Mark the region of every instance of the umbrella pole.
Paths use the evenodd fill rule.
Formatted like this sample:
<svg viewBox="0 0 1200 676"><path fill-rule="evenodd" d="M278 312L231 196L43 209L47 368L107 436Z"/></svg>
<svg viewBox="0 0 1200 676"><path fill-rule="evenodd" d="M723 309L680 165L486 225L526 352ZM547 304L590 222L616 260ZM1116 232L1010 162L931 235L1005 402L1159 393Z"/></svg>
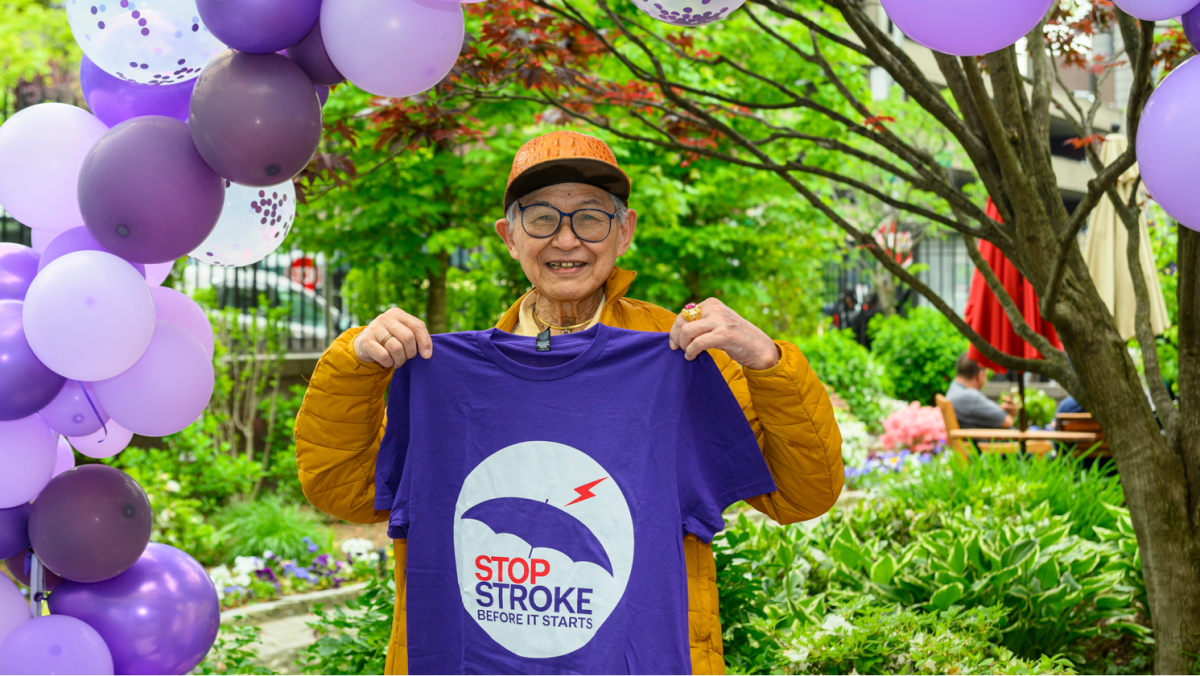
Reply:
<svg viewBox="0 0 1200 676"><path fill-rule="evenodd" d="M1027 431L1028 426L1028 422L1025 405L1025 386L1024 382L1025 372L1017 372L1018 378L1018 388L1020 400L1019 419L1019 430L1023 433ZM1020 442L1020 451L1023 456L1027 453L1027 446L1026 441L1023 437Z"/></svg>

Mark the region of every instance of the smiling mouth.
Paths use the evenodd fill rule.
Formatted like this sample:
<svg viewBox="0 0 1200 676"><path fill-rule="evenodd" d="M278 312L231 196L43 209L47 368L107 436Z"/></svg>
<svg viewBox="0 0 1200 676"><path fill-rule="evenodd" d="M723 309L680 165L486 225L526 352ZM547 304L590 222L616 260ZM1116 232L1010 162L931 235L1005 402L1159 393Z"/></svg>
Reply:
<svg viewBox="0 0 1200 676"><path fill-rule="evenodd" d="M556 270L566 270L584 267L587 264L583 262L549 262L546 266Z"/></svg>

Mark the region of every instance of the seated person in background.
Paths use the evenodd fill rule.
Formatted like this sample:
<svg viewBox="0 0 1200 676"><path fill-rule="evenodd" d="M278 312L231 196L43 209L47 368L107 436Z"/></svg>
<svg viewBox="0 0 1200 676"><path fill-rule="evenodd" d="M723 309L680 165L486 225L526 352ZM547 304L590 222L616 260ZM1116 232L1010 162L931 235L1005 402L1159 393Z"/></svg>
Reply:
<svg viewBox="0 0 1200 676"><path fill-rule="evenodd" d="M1069 395L1059 402L1056 408L1056 415L1062 413L1086 413L1085 409L1075 400L1073 396Z"/></svg>
<svg viewBox="0 0 1200 676"><path fill-rule="evenodd" d="M1014 416L1017 412L1018 406L1006 398L1002 403L998 404L987 397L981 392L988 379L987 371L965 353L958 358L956 365L956 375L947 392L946 397L952 404L961 428L1007 429L1013 426Z"/></svg>

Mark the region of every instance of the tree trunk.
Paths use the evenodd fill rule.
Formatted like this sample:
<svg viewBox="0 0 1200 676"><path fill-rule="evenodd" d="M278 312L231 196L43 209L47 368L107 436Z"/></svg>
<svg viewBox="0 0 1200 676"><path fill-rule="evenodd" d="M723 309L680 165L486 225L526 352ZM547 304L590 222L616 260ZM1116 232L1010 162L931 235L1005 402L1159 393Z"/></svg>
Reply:
<svg viewBox="0 0 1200 676"><path fill-rule="evenodd" d="M444 251L437 254L438 271L430 272L428 278L428 289L426 313L426 322L428 330L432 334L445 333L448 329L447 304L447 280L449 264L449 253Z"/></svg>

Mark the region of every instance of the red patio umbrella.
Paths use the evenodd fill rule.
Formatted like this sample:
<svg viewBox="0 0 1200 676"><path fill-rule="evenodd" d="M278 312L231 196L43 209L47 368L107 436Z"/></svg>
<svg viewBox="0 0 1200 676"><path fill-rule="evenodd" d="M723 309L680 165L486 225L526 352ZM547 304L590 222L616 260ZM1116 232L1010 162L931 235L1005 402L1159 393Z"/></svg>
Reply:
<svg viewBox="0 0 1200 676"><path fill-rule="evenodd" d="M975 269L964 317L965 321L990 344L1002 352L1017 357L1032 359L1044 358L1036 349L1018 336L1004 311L980 271ZM1028 324L1034 331L1046 337L1054 347L1061 349L1062 345L1053 326L1041 316L1036 291L994 244L980 239L978 250L990 266ZM967 355L977 363L998 373L1005 373L1006 369L983 356L972 344ZM990 196L987 202L987 214L997 221L1003 222ZM1023 407L1019 426L1023 430L1027 427ZM1023 376L1018 381L1022 403L1024 399Z"/></svg>

